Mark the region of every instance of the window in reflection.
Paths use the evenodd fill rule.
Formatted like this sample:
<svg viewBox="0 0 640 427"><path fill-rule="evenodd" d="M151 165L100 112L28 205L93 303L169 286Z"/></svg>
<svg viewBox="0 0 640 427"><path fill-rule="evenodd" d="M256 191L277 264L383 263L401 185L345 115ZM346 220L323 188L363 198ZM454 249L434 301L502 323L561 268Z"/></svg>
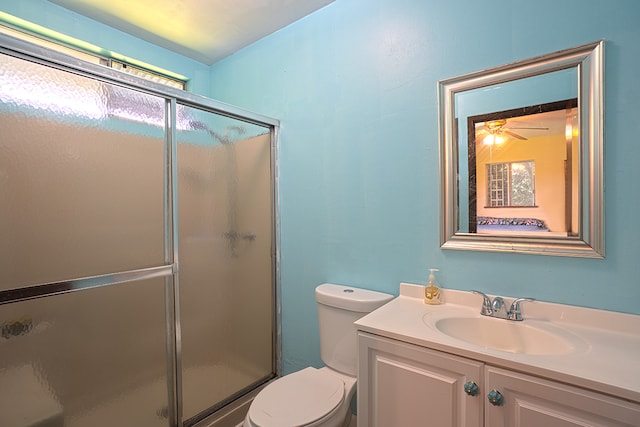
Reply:
<svg viewBox="0 0 640 427"><path fill-rule="evenodd" d="M531 161L519 161L521 162L487 163L487 191L488 197L486 207L522 207L527 206L531 207L535 206L535 162Z"/></svg>

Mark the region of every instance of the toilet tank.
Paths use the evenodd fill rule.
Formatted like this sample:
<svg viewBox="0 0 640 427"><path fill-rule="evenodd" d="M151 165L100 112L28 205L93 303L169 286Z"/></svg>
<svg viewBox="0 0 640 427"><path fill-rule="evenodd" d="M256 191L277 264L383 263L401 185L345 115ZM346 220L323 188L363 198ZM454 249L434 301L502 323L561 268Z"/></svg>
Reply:
<svg viewBox="0 0 640 427"><path fill-rule="evenodd" d="M354 287L331 284L322 284L317 287L315 292L318 309L318 314L320 337L321 357L325 365L339 372L356 377L357 349L357 332L353 323L357 320L393 299L393 295Z"/></svg>

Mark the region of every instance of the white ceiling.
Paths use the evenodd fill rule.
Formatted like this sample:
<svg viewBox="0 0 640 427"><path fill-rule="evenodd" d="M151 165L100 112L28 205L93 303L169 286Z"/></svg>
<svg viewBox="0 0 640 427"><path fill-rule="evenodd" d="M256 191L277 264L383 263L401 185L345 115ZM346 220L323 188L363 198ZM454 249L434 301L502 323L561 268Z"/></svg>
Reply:
<svg viewBox="0 0 640 427"><path fill-rule="evenodd" d="M335 0L106 0L48 0L53 3L162 47L209 65L333 2Z"/></svg>

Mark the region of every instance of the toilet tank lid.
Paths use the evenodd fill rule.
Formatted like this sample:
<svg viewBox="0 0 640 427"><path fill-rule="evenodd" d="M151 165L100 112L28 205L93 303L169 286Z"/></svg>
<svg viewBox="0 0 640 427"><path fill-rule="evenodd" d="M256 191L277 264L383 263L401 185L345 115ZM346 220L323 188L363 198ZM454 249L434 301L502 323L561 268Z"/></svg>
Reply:
<svg viewBox="0 0 640 427"><path fill-rule="evenodd" d="M317 302L325 305L357 312L369 313L394 298L393 295L371 290L334 284L325 283L316 287L315 293Z"/></svg>

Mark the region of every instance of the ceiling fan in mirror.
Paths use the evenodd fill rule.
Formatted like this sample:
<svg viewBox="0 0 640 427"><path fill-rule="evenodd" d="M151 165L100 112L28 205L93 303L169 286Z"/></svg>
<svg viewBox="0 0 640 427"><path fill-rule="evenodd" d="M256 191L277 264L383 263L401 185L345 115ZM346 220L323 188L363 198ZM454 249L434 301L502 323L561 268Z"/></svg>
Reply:
<svg viewBox="0 0 640 427"><path fill-rule="evenodd" d="M547 127L529 127L521 126L517 127L509 126L506 119L499 119L483 122L485 123L477 123L476 128L476 142L488 145L499 144L506 142L508 138L507 135L516 139L523 140L527 140L528 138L512 130L528 130L545 131L550 129Z"/></svg>

